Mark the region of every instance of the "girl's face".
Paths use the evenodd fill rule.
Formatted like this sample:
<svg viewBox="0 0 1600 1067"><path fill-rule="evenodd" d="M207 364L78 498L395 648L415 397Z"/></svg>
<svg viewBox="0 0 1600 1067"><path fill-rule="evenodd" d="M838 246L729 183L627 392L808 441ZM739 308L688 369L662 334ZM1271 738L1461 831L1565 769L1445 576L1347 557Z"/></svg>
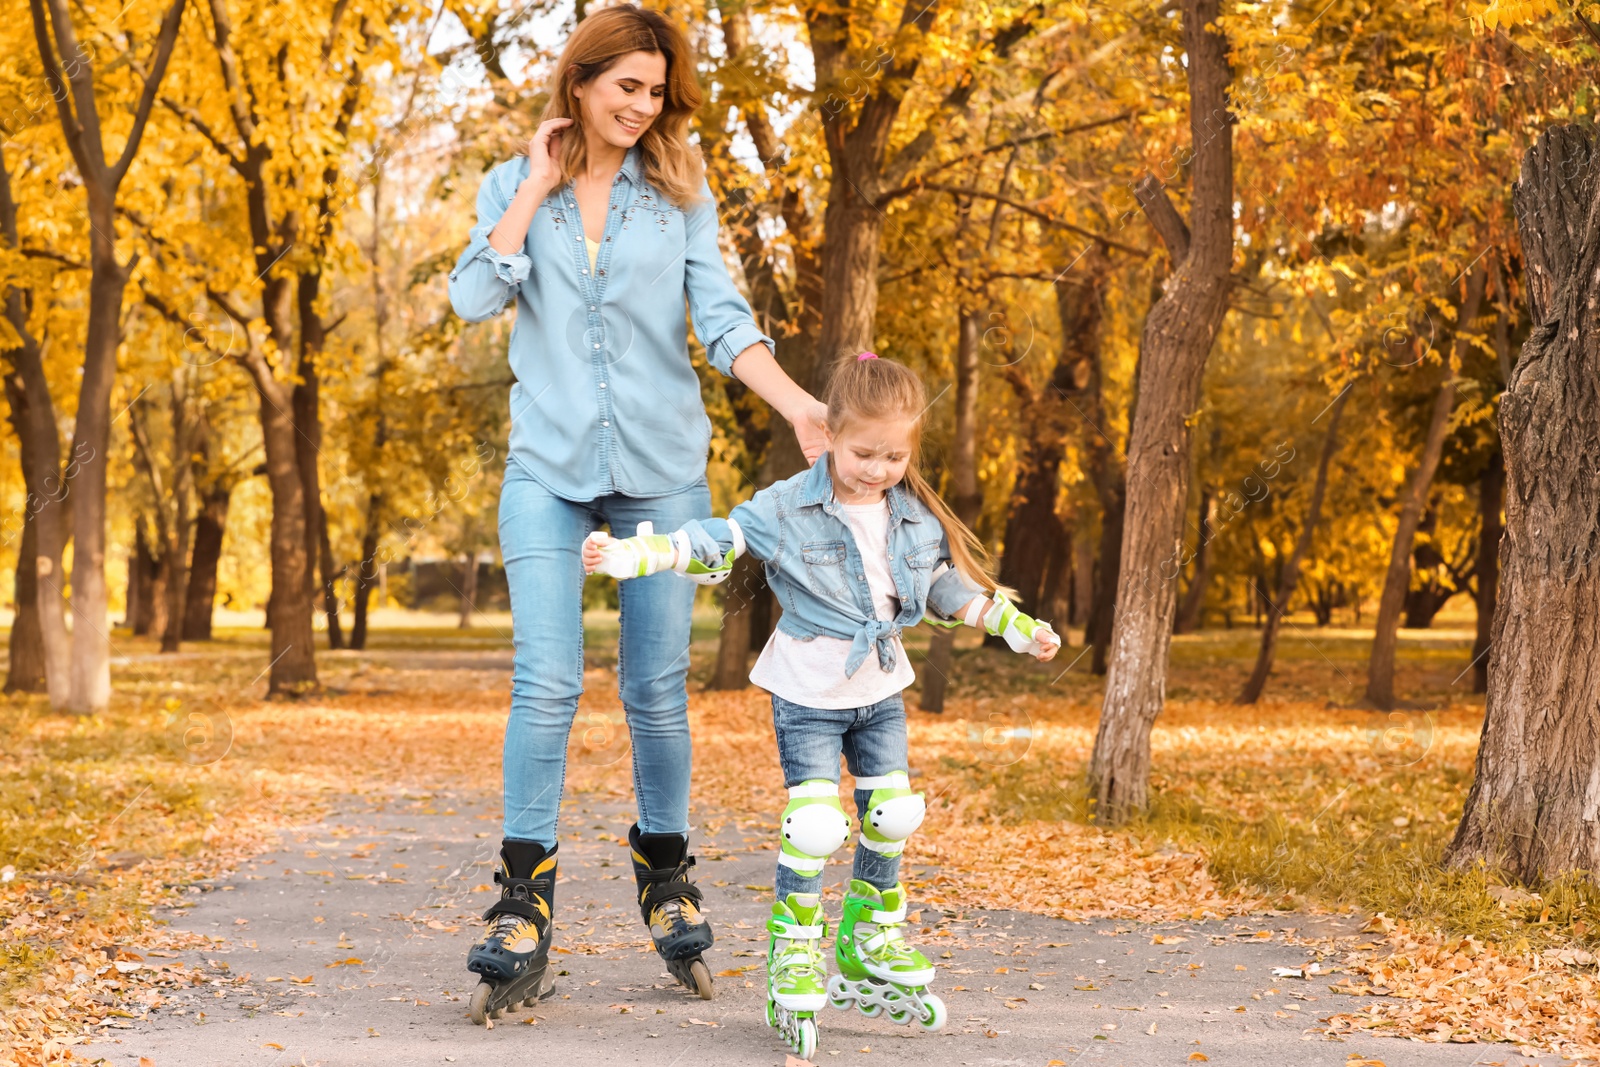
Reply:
<svg viewBox="0 0 1600 1067"><path fill-rule="evenodd" d="M635 51L622 56L609 68L586 83L572 88L581 108L583 126L592 145L595 137L604 143L624 150L634 145L662 110L666 75L666 58L658 53Z"/></svg>
<svg viewBox="0 0 1600 1067"><path fill-rule="evenodd" d="M836 498L846 504L870 504L882 500L885 491L903 479L912 457L915 438L915 420L907 418L854 419L845 423L836 434L828 430L827 435Z"/></svg>

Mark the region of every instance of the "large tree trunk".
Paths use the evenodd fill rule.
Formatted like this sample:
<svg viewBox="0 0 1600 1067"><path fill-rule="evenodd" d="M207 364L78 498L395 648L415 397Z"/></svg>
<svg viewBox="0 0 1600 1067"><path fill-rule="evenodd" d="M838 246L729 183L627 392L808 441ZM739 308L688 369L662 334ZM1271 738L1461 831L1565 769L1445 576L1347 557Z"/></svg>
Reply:
<svg viewBox="0 0 1600 1067"><path fill-rule="evenodd" d="M329 649L340 649L344 644L339 616L339 602L334 587L335 569L320 486L320 465L322 434L320 415L320 373L317 361L326 342L326 326L316 306L320 288L321 272L302 272L297 279L297 309L300 322L298 376L292 395L298 457L306 512L305 525L308 583L317 586L317 564L320 560L321 588Z"/></svg>
<svg viewBox="0 0 1600 1067"><path fill-rule="evenodd" d="M1394 674L1397 633L1410 581L1413 545L1425 508L1430 487L1440 461L1456 393L1457 377L1447 359L1443 368L1443 380L1437 392L1421 456L1406 487L1380 599L1369 666L1366 700L1380 710L1391 710L1394 705ZM1486 271L1480 267L1469 276L1466 296L1458 311L1455 343L1464 354L1468 343L1463 333L1477 313L1485 289Z"/></svg>
<svg viewBox="0 0 1600 1067"><path fill-rule="evenodd" d="M184 616L183 639L211 641L218 566L220 560L231 493L231 484L220 478L202 497L196 518Z"/></svg>
<svg viewBox="0 0 1600 1067"><path fill-rule="evenodd" d="M37 521L31 499L26 499L23 508L21 537L14 577L14 617L9 637L9 660L4 692L43 692L47 689L43 640L39 617L37 572L35 560L37 552ZM12 373L5 376L5 390L10 407L10 418L25 453L31 447L26 437L27 423L27 399L19 374ZM28 465L25 458L22 467L27 470Z"/></svg>
<svg viewBox="0 0 1600 1067"><path fill-rule="evenodd" d="M1447 859L1461 869L1482 862L1524 881L1539 882L1573 870L1600 871L1600 838L1595 815L1600 802L1600 578L1595 517L1600 513L1600 481L1595 472L1600 449L1600 328L1593 311L1600 302L1600 187L1597 183L1595 134L1579 126L1559 126L1546 131L1526 153L1513 198L1526 265L1526 282L1533 329L1514 367L1498 411L1505 465L1506 514L1499 600L1494 616L1486 712L1472 788Z"/></svg>
<svg viewBox="0 0 1600 1067"><path fill-rule="evenodd" d="M1174 624L1174 634L1190 633L1198 628L1202 615L1206 590L1210 575L1209 548L1211 537L1210 529L1213 497L1210 486L1201 486L1199 502L1196 549L1194 559L1194 568L1189 586L1177 609Z"/></svg>
<svg viewBox="0 0 1600 1067"><path fill-rule="evenodd" d="M167 618L167 577L164 555L158 551L160 540L159 534L151 541L143 515L135 518L135 542L130 556L129 571L128 620L131 632L136 636L158 636L163 633Z"/></svg>
<svg viewBox="0 0 1600 1067"><path fill-rule="evenodd" d="M1499 580L1499 554L1503 525L1501 515L1504 494L1505 472L1502 454L1496 449L1480 477L1480 532L1476 563L1476 604L1477 614L1476 633L1472 653L1474 677L1473 689L1474 693L1486 693L1488 682L1488 651L1492 642L1492 625L1496 609Z"/></svg>
<svg viewBox="0 0 1600 1067"><path fill-rule="evenodd" d="M3 693L47 691L43 641L40 627L37 597L37 574L34 564L37 538L36 521L32 513L25 511L17 565L14 574L14 595L15 613L9 636L9 662Z"/></svg>
<svg viewBox="0 0 1600 1067"><path fill-rule="evenodd" d="M1091 450L1103 475L1110 445L1100 437L1099 367L1102 315L1108 268L1104 248L1097 246L1080 258L1082 267L1056 279L1056 305L1062 332L1062 346L1050 379L1036 397L1015 367L1006 368L1014 389L1024 396L1022 437L1026 440L1008 513L1000 582L1017 589L1027 610L1046 617L1055 612L1061 594L1073 581L1072 534L1057 509L1060 464L1065 456L1071 408L1086 421L1085 435L1094 434L1099 447Z"/></svg>
<svg viewBox="0 0 1600 1067"><path fill-rule="evenodd" d="M35 39L63 132L84 186L90 235L90 276L87 326L74 433L74 452L68 481L74 536L71 608L74 620L71 638L68 707L79 714L103 711L110 699L110 648L105 569L107 473L109 461L110 401L116 377L116 355L121 339L121 311L129 267L117 261L115 244L118 189L139 148L151 108L174 48L186 0L175 0L162 19L130 129L124 134L121 155L109 161L103 141L92 60L80 45L65 0L29 0Z"/></svg>
<svg viewBox="0 0 1600 1067"><path fill-rule="evenodd" d="M479 553L474 550L467 553L464 562L464 570L460 592L458 623L458 629L469 629L471 625L471 617L476 608L476 602L478 583Z"/></svg>
<svg viewBox="0 0 1600 1067"><path fill-rule="evenodd" d="M82 715L105 710L110 700L110 653L107 585L105 571L106 537L106 499L110 429L110 399L116 372L116 351L120 344L122 299L127 273L115 256L115 247L109 236L96 236L93 241L88 323L78 407L74 430L73 476L68 486L74 535L71 593L72 626L69 709ZM112 202L90 191L90 222L93 233L109 235L116 231Z"/></svg>
<svg viewBox="0 0 1600 1067"><path fill-rule="evenodd" d="M979 363L980 310L963 309L959 317L955 377L955 426L949 461L953 509L958 519L971 529L981 512L982 500L976 477L976 423ZM942 713L952 669L955 629L940 627L933 633L922 679L918 708L931 713Z"/></svg>
<svg viewBox="0 0 1600 1067"><path fill-rule="evenodd" d="M25 494L23 539L18 560L19 576L25 567L29 575L18 578L18 594L29 588L29 601L17 601L18 625L26 628L28 616L38 628L42 668L52 708L66 707L70 685L70 639L65 620L66 598L60 582L68 511L61 503L64 492L55 409L42 363L42 343L31 333L29 321L34 307L32 291L8 286L4 292L4 315L19 339L19 345L2 353L9 367L4 384L11 408L11 420L18 435ZM10 176L0 147L0 236L9 249L19 248L17 206L11 191ZM32 671L12 650L11 673L19 682Z"/></svg>
<svg viewBox="0 0 1600 1067"><path fill-rule="evenodd" d="M766 584L761 576L762 563L754 557L745 554L736 560L728 580L723 586L723 610L717 657L707 688L714 690L740 690L748 685L747 667L752 643L752 623L756 599L767 592Z"/></svg>
<svg viewBox="0 0 1600 1067"><path fill-rule="evenodd" d="M187 390L183 386L184 374L174 376L171 410L172 414L172 486L170 514L164 539L164 568L167 576L165 625L162 631L162 653L179 652L184 627L188 598L190 541L193 522L190 514L194 472L196 418L189 412Z"/></svg>
<svg viewBox="0 0 1600 1067"><path fill-rule="evenodd" d="M273 695L295 695L316 689L318 683L315 663L310 572L313 558L306 549L304 497L294 421L287 392L275 381L266 359L256 352L249 365L260 396L259 414L265 448L268 479L272 497L270 552L272 581L268 615L271 624L269 692Z"/></svg>
<svg viewBox="0 0 1600 1067"><path fill-rule="evenodd" d="M1056 281L1057 310L1064 327L1064 338L1073 336L1065 324L1094 328L1073 342L1076 346L1073 363L1053 380L1063 399L1081 420L1081 447L1100 508L1100 535L1097 548L1085 541L1081 559L1074 568L1076 621L1085 628L1084 643L1093 648L1090 672L1105 674L1120 562L1126 472L1109 430L1105 399L1103 362L1099 341L1100 318L1110 274L1104 246L1096 245L1084 254L1071 282L1085 290L1072 297L1065 278ZM1067 313L1063 301L1072 300L1074 310Z"/></svg>
<svg viewBox="0 0 1600 1067"><path fill-rule="evenodd" d="M1227 88L1231 78L1225 37L1214 25L1220 14L1220 0L1182 0L1193 156L1190 236L1159 182L1148 176L1138 189L1141 204L1177 266L1147 318L1141 342L1137 405L1128 448L1128 485L1119 580L1105 695L1088 776L1098 821L1114 824L1147 804L1151 728L1162 707L1176 595L1174 575L1162 572L1181 550L1190 466L1190 414L1197 408L1203 368L1226 311L1233 247L1232 116L1228 113Z"/></svg>
<svg viewBox="0 0 1600 1067"><path fill-rule="evenodd" d="M1331 417L1325 435L1314 482L1304 522L1280 578L1278 589L1268 613L1256 662L1251 675L1236 702L1240 704L1252 704L1258 701L1269 678L1274 658L1280 626L1296 590L1301 566L1311 547L1327 487L1329 466L1338 446L1337 434L1342 412L1351 390L1347 387L1334 401L1328 413Z"/></svg>

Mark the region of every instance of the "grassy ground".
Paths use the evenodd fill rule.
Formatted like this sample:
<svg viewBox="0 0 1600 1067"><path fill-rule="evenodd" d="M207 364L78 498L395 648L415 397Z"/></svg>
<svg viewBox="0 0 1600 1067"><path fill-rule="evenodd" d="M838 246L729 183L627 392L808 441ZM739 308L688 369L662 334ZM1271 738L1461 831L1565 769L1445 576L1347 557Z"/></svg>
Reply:
<svg viewBox="0 0 1600 1067"><path fill-rule="evenodd" d="M1386 717L1360 708L1368 632L1291 626L1266 701L1246 710L1230 703L1254 656L1255 630L1216 631L1175 640L1168 706L1152 735L1154 804L1146 818L1113 832L1094 825L1081 777L1092 744L1101 685L1075 647L1051 665L977 647L972 633L959 642L945 714L909 714L913 771L930 800L930 818L907 855L934 872L917 891L923 899L1023 908L1068 917L1096 915L1153 920L1266 909L1358 907L1379 917L1364 950L1334 944L1353 988L1413 997L1409 1002L1363 997L1328 1025L1443 1039L1511 1037L1571 1053L1593 1045L1584 1020L1596 1016L1591 949L1600 903L1586 882L1509 891L1480 872L1447 873L1438 865L1469 786L1483 703L1469 692L1467 621L1445 617L1437 630L1401 636L1399 690L1412 709ZM448 796L495 787L508 686L504 670L458 670L460 653L509 654L508 620L491 616L465 632L431 618L375 631L368 652L322 654L323 696L296 703L263 703L266 635L252 626L230 629L179 657L159 657L152 643L118 635L113 709L91 720L53 714L36 698L10 697L0 722L0 1007L24 1063L62 1052L87 1020L132 1009L156 994L115 966L121 956L170 936L145 921L154 900L255 850L278 826L312 811L326 795L396 788ZM697 802L771 823L783 802L765 694L703 692L715 651L717 616L697 615L690 680ZM569 789L629 795L628 751L614 684L616 618L599 612L589 618L586 692L572 740ZM909 649L920 664L927 638L913 634Z"/></svg>

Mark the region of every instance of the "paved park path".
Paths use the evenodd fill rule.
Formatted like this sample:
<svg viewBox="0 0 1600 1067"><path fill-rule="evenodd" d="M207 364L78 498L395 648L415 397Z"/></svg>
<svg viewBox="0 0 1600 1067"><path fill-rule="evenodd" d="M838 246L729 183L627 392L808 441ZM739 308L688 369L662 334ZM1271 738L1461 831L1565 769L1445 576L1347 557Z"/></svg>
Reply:
<svg viewBox="0 0 1600 1067"><path fill-rule="evenodd" d="M650 950L632 900L632 879L623 842L632 814L616 806L570 799L563 813L558 911L557 995L531 1011L508 1014L491 1031L471 1025L465 1012L472 982L462 963L478 931L498 835L496 799L480 793L351 799L322 822L288 831L279 849L245 864L230 878L192 889L186 903L161 917L211 939L210 949L145 962L204 973L205 982L178 985L146 1019L121 1021L79 1052L115 1065L169 1067L382 1064L645 1064L653 1067L787 1064L787 1052L764 1022L760 973L772 856L759 832L703 815L695 836L701 859L697 871L718 936L708 962L718 976L716 999L705 1003L676 987ZM1337 1042L1303 1032L1351 1000L1328 992L1328 979L1273 978L1272 967L1302 967L1308 951L1285 941L1285 928L1332 933L1308 917L1160 925L1072 923L1020 913L974 910L947 915L925 909L916 936L941 968L935 987L950 1007L950 1025L938 1035L830 1009L824 1012L816 1063L829 1064L1173 1065L1204 1061L1216 1065L1337 1065L1368 1057L1394 1067L1529 1062L1506 1046L1434 1045L1379 1039Z"/></svg>
<svg viewBox="0 0 1600 1067"><path fill-rule="evenodd" d="M676 986L654 954L639 918L625 842L633 811L579 794L564 801L557 891L556 995L529 1012L508 1013L490 1031L469 1023L466 1003L476 979L463 965L488 902L499 837L499 795L478 791L343 798L323 822L290 829L277 849L246 862L228 878L190 888L185 901L158 918L210 939L207 950L146 957L140 966L172 969L162 1002L140 1019L115 1019L79 1054L122 1067L406 1065L711 1067L797 1064L765 1022L761 976L774 857L770 832L726 815L695 813L696 875L718 938L708 958L718 986L715 1000L704 1002ZM817 1064L930 1065L1234 1065L1284 1067L1380 1062L1388 1067L1516 1067L1537 1062L1504 1045L1443 1045L1371 1038L1332 1041L1306 1030L1357 1002L1327 990L1334 978L1276 978L1274 967L1301 968L1311 956L1292 938L1355 933L1357 920L1295 915L1193 923L1067 922L1023 913L969 909L950 914L916 906L916 884L929 868L907 865L914 938L941 970L933 986L949 1007L950 1023L939 1035L830 1009L821 1014ZM406 651L363 658L388 670L510 671L509 653ZM829 869L831 918L849 861L842 850Z"/></svg>

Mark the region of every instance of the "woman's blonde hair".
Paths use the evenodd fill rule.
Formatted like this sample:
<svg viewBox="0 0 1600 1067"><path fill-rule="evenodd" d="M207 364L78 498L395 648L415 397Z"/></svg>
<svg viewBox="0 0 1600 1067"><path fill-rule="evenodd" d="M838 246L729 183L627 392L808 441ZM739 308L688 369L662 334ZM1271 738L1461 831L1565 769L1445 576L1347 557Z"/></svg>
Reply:
<svg viewBox="0 0 1600 1067"><path fill-rule="evenodd" d="M663 56L667 65L661 112L639 139L645 178L674 204L683 209L698 200L704 176L703 159L687 139L689 120L702 101L702 94L694 74L691 50L683 31L663 14L626 3L593 12L578 24L560 56L543 119L570 118L573 124L561 141L560 166L563 183L583 171L586 160L586 140L583 134L583 113L573 87L589 84L626 54L640 51Z"/></svg>
<svg viewBox="0 0 1600 1067"><path fill-rule="evenodd" d="M860 419L905 419L911 422L912 453L903 482L913 495L936 516L948 539L952 566L991 597L997 589L992 559L981 541L953 512L923 476L920 467L922 417L928 405L925 388L919 377L906 366L885 358L870 356L841 359L831 376L825 395L828 431L836 438L850 422Z"/></svg>

